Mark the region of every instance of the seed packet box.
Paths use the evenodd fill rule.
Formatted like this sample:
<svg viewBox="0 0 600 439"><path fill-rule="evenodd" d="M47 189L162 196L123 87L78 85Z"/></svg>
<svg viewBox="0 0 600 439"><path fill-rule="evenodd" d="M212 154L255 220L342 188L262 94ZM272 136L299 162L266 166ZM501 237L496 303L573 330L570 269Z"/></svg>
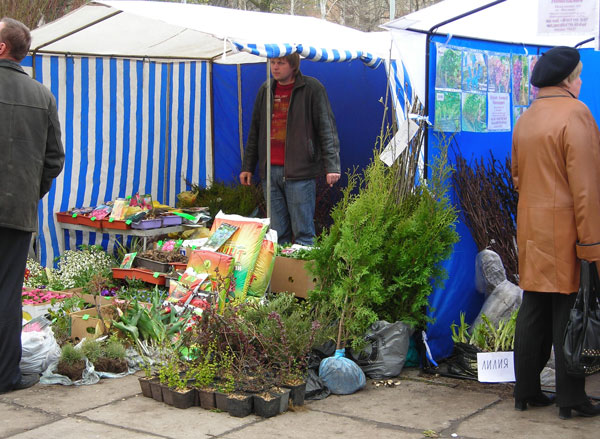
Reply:
<svg viewBox="0 0 600 439"><path fill-rule="evenodd" d="M308 291L314 289L316 280L309 272L306 267L307 261L281 256L277 256L275 260L271 281L271 290L274 292L292 292L296 297L304 298L308 298Z"/></svg>

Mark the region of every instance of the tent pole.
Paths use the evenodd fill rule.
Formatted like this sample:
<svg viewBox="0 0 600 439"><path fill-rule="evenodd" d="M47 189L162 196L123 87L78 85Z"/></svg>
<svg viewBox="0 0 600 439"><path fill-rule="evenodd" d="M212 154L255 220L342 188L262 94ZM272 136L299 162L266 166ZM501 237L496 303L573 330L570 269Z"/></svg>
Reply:
<svg viewBox="0 0 600 439"><path fill-rule="evenodd" d="M267 197L267 217L271 220L271 97L270 74L270 61L267 57L266 66L266 74L267 78L266 83L266 150L267 148L266 157L266 161Z"/></svg>
<svg viewBox="0 0 600 439"><path fill-rule="evenodd" d="M242 88L241 79L241 66L238 62L237 67L237 85L238 107L238 130L239 136L240 158L243 163L244 152L243 143L243 128L242 119L243 115L242 108L242 103L241 99L242 97L242 93L241 86Z"/></svg>
<svg viewBox="0 0 600 439"><path fill-rule="evenodd" d="M170 125L171 121L169 107L170 109L171 101L170 97L171 91L171 86L172 65L170 62L168 65L167 81L166 104L166 113L165 134L164 132L165 140L165 158L164 162L165 170L164 175L163 198L161 202L163 204L167 204L167 192L168 178L170 174L170 169L167 168L169 162L170 150Z"/></svg>
<svg viewBox="0 0 600 439"><path fill-rule="evenodd" d="M426 34L426 42L425 77L425 95L424 116L429 117L429 99L430 53L430 47L431 39L435 32L438 28L445 25L496 5L504 2L507 0L497 0L493 2L474 9L439 23L431 27ZM427 171L429 147L428 149L428 134L431 127L426 127L424 134L424 175L427 180L428 169Z"/></svg>

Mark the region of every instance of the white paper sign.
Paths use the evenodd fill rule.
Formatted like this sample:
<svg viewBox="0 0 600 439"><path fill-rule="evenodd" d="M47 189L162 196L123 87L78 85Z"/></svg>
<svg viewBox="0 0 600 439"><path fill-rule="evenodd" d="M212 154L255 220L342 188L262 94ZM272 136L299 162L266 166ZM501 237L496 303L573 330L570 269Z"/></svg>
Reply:
<svg viewBox="0 0 600 439"><path fill-rule="evenodd" d="M596 33L598 16L597 11L597 0L539 0L538 7L538 34L543 35L559 33L573 35L587 35Z"/></svg>
<svg viewBox="0 0 600 439"><path fill-rule="evenodd" d="M409 143L417 132L419 127L415 122L409 119L406 119L395 135L380 155L380 159L388 166L392 166L393 163L406 148Z"/></svg>
<svg viewBox="0 0 600 439"><path fill-rule="evenodd" d="M511 122L510 113L510 95L507 93L488 93L488 118L487 127L488 131L510 131Z"/></svg>
<svg viewBox="0 0 600 439"><path fill-rule="evenodd" d="M477 353L478 381L483 382L497 383L500 382L515 382L514 363L514 353L512 352L495 352Z"/></svg>

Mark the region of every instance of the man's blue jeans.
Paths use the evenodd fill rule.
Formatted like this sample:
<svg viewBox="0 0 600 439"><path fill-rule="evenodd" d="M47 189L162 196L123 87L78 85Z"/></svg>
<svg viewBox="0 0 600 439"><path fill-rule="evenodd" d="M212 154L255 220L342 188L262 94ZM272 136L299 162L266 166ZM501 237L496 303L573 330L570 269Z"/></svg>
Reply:
<svg viewBox="0 0 600 439"><path fill-rule="evenodd" d="M312 245L315 234L314 219L316 196L316 179L298 180L284 180L284 166L271 166L271 228L277 231L279 244L284 244L292 242L292 237L295 243L305 245ZM266 201L267 195L267 183L263 181L263 190Z"/></svg>

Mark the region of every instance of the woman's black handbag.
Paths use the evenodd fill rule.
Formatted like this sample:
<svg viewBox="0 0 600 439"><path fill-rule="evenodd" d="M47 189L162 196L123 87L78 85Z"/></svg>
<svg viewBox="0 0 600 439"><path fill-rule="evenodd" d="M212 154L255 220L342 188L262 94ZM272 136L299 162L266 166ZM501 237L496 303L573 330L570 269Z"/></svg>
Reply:
<svg viewBox="0 0 600 439"><path fill-rule="evenodd" d="M570 313L569 321L565 331L563 347L568 374L575 377L584 377L600 371L600 282L595 262L581 260L581 269L580 285L575 304Z"/></svg>

